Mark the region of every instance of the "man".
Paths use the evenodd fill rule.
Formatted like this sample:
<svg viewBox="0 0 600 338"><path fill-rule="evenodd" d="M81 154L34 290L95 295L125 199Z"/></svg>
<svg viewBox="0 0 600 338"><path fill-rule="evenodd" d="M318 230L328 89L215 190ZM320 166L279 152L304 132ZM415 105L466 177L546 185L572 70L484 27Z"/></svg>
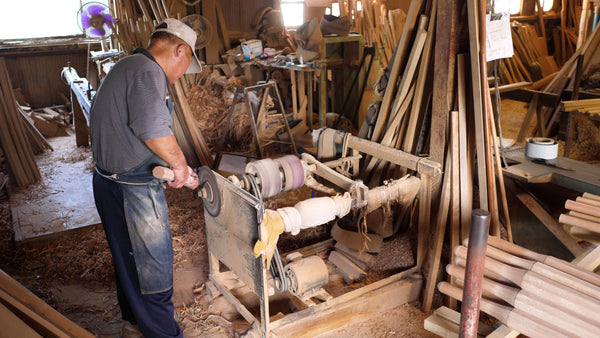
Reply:
<svg viewBox="0 0 600 338"><path fill-rule="evenodd" d="M171 298L173 291L173 254L168 209L161 181L153 177L151 171L156 165L169 166L174 172L174 180L168 183L170 187L179 188L184 186L194 189L200 184L195 174L188 165L171 129L172 119L172 103L166 99L168 83L173 83L185 73L197 73L202 69L194 51L196 35L190 27L175 19L167 19L155 27L147 49L136 48L134 54L118 61L103 80L94 99L90 115L90 133L92 149L96 165L93 181L95 203L101 219L112 255L115 271L118 300L124 322L124 333L138 329L146 337L182 337L182 332L174 318L174 308ZM196 177L192 180L188 181L188 176Z"/></svg>

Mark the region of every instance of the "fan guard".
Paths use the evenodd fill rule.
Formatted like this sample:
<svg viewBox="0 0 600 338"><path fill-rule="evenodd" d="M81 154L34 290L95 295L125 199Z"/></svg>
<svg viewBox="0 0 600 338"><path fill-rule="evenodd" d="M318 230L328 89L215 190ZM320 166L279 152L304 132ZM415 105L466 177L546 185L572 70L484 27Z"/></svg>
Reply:
<svg viewBox="0 0 600 338"><path fill-rule="evenodd" d="M104 38L110 36L112 33L112 29L109 23L113 23L113 17L109 7L99 2L88 2L80 8L77 14L77 20L79 27L87 37L96 38Z"/></svg>
<svg viewBox="0 0 600 338"><path fill-rule="evenodd" d="M196 14L192 14L182 18L181 21L189 26L196 32L197 38L195 46L195 49L200 49L205 47L211 41L213 32L213 28L211 24L207 19L200 15Z"/></svg>

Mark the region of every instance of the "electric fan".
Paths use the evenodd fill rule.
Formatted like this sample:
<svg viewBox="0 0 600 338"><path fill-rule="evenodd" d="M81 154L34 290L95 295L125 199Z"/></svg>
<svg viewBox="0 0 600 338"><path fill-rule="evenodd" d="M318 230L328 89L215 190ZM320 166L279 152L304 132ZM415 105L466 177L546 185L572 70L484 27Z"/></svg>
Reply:
<svg viewBox="0 0 600 338"><path fill-rule="evenodd" d="M197 38L195 46L195 49L200 49L205 47L210 41L212 37L213 32L213 28L210 22L202 16L197 14L193 14L182 18L181 21L192 28L196 32Z"/></svg>
<svg viewBox="0 0 600 338"><path fill-rule="evenodd" d="M110 25L113 21L113 17L109 8L104 4L97 2L88 2L80 8L77 14L77 21L80 28L88 38L104 38L110 36L112 33L112 29Z"/></svg>

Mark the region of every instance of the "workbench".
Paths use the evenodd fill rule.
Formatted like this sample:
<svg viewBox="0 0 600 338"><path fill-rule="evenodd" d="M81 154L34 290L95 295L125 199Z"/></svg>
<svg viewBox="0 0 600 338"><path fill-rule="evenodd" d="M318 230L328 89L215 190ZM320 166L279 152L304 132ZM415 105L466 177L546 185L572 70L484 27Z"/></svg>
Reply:
<svg viewBox="0 0 600 338"><path fill-rule="evenodd" d="M551 162L556 166L552 166L536 163L526 157L524 147L518 147L504 151L504 155L506 159L518 163L504 168L504 174L508 176L527 183L552 183L570 189L581 192L589 192L595 194L600 194L600 167L598 166L574 160L564 157L558 157Z"/></svg>

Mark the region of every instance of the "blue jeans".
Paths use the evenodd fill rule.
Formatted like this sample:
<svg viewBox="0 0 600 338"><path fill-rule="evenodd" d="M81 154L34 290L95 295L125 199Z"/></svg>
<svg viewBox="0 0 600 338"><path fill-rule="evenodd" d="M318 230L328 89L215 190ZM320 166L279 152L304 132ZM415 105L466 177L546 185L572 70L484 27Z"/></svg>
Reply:
<svg viewBox="0 0 600 338"><path fill-rule="evenodd" d="M98 168L93 177L94 195L97 209L101 218L114 263L117 289L117 295L123 319L138 325L145 337L182 337L182 333L174 317L174 307L171 300L173 277L173 255L167 203L159 180L150 180L147 184L122 182ZM120 175L119 180L127 177Z"/></svg>

